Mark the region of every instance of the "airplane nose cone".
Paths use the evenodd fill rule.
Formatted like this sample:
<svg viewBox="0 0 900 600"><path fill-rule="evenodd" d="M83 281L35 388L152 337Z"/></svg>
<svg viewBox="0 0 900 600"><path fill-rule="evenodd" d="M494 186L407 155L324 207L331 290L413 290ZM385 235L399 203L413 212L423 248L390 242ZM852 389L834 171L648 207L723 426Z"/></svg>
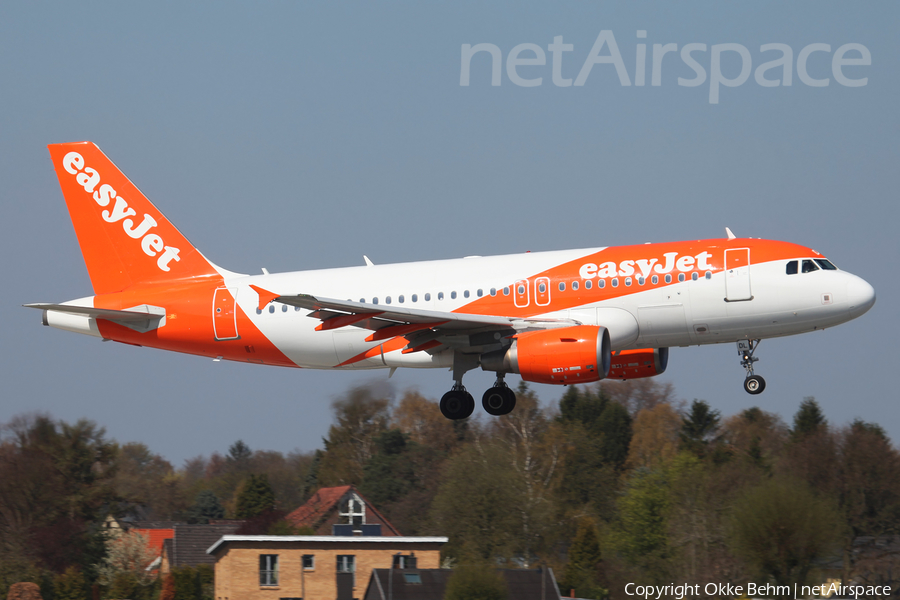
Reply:
<svg viewBox="0 0 900 600"><path fill-rule="evenodd" d="M850 306L851 317L854 318L858 317L865 313L874 305L876 298L875 290L870 284L861 278L854 275L847 285L848 299Z"/></svg>

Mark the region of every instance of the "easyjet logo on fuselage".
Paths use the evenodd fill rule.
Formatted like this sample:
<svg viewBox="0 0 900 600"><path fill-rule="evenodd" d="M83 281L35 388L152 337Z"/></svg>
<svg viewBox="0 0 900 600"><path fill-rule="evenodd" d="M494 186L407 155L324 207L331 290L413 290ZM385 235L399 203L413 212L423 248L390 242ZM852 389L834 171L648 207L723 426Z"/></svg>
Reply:
<svg viewBox="0 0 900 600"><path fill-rule="evenodd" d="M101 176L96 170L85 165L84 157L76 152L69 152L64 157L62 163L66 172L75 176L76 181L93 199L101 207L108 207L114 202L111 209L101 211L101 216L106 223L114 223L121 222L124 231L131 239L140 240L140 248L148 257L157 258L156 264L159 269L166 272L170 271L170 261L180 261L179 248L166 245L161 236L151 231L159 224L150 214L144 214L141 222L136 227L134 220L128 217L136 217L136 211L128 205L127 201L119 195L111 185L101 182Z"/></svg>
<svg viewBox="0 0 900 600"><path fill-rule="evenodd" d="M708 261L712 257L711 253L705 251L695 255L681 255L677 252L665 252L662 259L654 258L635 260L625 260L618 263L613 262L595 263L584 263L579 270L579 274L582 279L625 277L636 275L645 278L649 277L651 273L666 274L676 269L680 272L689 272L694 270L707 271L715 268Z"/></svg>

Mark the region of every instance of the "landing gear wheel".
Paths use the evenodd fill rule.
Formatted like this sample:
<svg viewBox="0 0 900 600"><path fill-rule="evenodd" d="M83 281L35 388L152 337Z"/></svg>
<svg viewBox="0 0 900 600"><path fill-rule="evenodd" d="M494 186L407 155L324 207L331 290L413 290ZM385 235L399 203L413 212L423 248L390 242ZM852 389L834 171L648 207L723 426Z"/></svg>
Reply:
<svg viewBox="0 0 900 600"><path fill-rule="evenodd" d="M765 389L766 383L763 377L758 375L753 375L745 379L744 384L744 388L747 393L754 395L762 393Z"/></svg>
<svg viewBox="0 0 900 600"><path fill-rule="evenodd" d="M496 386L488 389L483 395L482 404L485 411L494 416L499 416L508 414L515 408L516 402L516 398L515 393L504 384L503 386Z"/></svg>
<svg viewBox="0 0 900 600"><path fill-rule="evenodd" d="M442 413L447 419L458 420L469 417L473 413L475 406L474 397L464 389L454 389L444 394L440 402L440 409Z"/></svg>

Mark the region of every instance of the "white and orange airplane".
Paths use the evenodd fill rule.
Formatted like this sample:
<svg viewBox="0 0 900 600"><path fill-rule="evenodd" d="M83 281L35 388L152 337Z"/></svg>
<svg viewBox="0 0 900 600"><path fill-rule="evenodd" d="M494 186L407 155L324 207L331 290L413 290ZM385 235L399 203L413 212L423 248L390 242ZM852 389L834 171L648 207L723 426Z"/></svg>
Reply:
<svg viewBox="0 0 900 600"><path fill-rule="evenodd" d="M526 381L553 384L587 383L605 378L628 379L660 375L667 367L669 347L735 342L746 372L744 388L753 395L763 391L766 381L754 373L755 351L761 339L804 333L844 323L867 312L875 302L874 288L861 278L840 270L815 250L787 242L735 237L727 228L728 238L382 265L365 266L274 274L244 275L222 269L203 256L93 143L83 142L48 146L96 295L58 304L28 304L42 311L45 325L129 344L250 363L320 369L451 368L455 384L439 403L443 415L454 420L471 416L476 402L462 385L463 374L477 367L497 373L496 383L483 394L482 407L492 415L508 414L515 406L515 395L503 381L507 373L518 373Z"/></svg>

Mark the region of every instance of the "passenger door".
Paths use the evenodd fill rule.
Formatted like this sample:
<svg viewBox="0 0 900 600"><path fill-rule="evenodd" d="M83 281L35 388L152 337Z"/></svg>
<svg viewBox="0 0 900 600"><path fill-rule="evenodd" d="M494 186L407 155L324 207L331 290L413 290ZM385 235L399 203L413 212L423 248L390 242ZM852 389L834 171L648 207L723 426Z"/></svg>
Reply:
<svg viewBox="0 0 900 600"><path fill-rule="evenodd" d="M750 277L750 267L749 248L740 248L738 249L730 249L725 251L725 273L726 295L725 300L729 302L752 300Z"/></svg>

